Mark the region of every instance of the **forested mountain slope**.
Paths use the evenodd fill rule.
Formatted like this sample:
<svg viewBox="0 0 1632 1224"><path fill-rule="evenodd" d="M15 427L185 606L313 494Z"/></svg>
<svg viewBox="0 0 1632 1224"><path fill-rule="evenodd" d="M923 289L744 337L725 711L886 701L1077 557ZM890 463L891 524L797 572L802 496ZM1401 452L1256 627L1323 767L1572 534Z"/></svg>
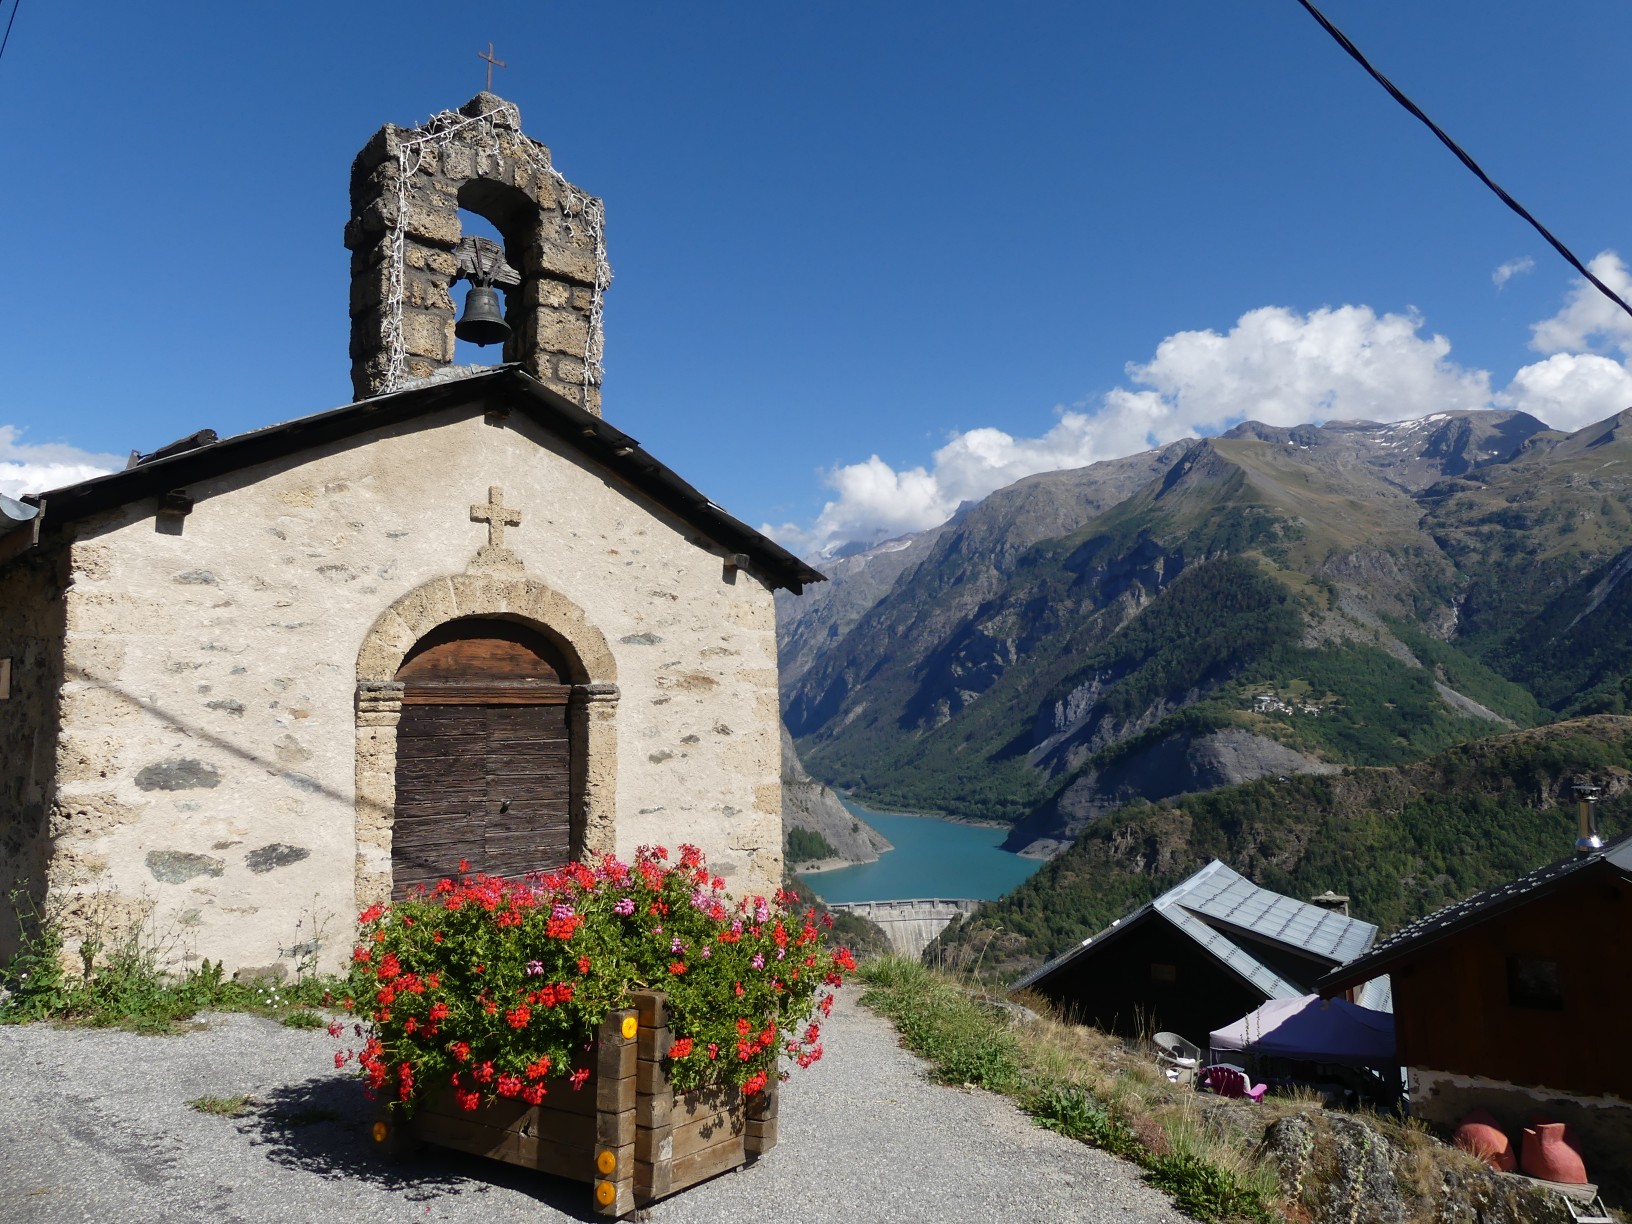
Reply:
<svg viewBox="0 0 1632 1224"><path fill-rule="evenodd" d="M945 525L881 596L810 651L784 692L789 724L812 773L886 804L1018 822L1011 847L1056 850L1091 821L1132 798L1160 798L1251 778L1409 761L1456 743L1570 712L1626 709L1632 640L1623 575L1632 571L1632 436L1624 414L1566 437L1521 413L1470 412L1390 425L1354 421L1284 430L1247 422L1219 438L1187 442L1070 473L1049 473L1000 491Z"/></svg>
<svg viewBox="0 0 1632 1224"><path fill-rule="evenodd" d="M1003 972L1021 971L1065 950L1218 858L1263 886L1302 899L1330 889L1351 896L1351 913L1389 931L1418 916L1571 853L1577 831L1571 787L1580 779L1605 788L1598 815L1607 837L1632 828L1632 717L1598 716L1481 739L1402 766L1348 769L1337 775L1268 779L1156 804L1138 802L1119 809L1088 826L1074 844L1006 898L989 904L941 938L952 959L983 954L983 966Z"/></svg>

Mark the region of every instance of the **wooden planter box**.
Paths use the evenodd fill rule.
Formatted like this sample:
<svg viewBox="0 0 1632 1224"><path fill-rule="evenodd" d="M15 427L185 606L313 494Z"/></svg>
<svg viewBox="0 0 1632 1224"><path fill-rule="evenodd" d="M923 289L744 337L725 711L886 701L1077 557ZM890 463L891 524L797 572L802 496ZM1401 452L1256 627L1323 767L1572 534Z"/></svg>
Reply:
<svg viewBox="0 0 1632 1224"><path fill-rule="evenodd" d="M374 1134L382 1142L415 1139L592 1184L595 1213L615 1217L748 1162L774 1147L777 1139L777 1082L747 1099L734 1087L674 1093L661 1057L673 1042L667 1026L666 997L658 991L633 994L633 1008L610 1013L600 1029L596 1064L587 1083L575 1092L565 1079L549 1080L545 1101L536 1107L517 1100L501 1100L473 1111L462 1111L450 1096L423 1102L407 1122L383 1114ZM635 1020L635 1036L625 1037L625 1020Z"/></svg>

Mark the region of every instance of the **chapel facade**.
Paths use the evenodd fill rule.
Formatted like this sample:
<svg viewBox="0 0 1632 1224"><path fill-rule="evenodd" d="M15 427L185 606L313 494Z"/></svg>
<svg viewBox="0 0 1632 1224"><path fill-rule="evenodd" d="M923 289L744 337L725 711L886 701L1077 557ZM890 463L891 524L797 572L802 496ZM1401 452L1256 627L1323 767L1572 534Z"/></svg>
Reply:
<svg viewBox="0 0 1632 1224"><path fill-rule="evenodd" d="M774 593L822 576L721 509L599 415L600 302L609 282L600 202L562 180L508 103L486 94L418 129L383 128L353 166L351 222L353 404L224 440L206 430L98 479L7 504L0 527L0 889L21 891L74 936L145 922L177 959L221 959L229 972L283 976L302 964L340 968L356 911L460 868L517 876L604 851L630 857L638 845L696 843L738 896L772 891L783 874ZM452 284L460 277L499 286L509 334L500 366L454 369ZM460 232L460 209L491 220L503 244L473 242ZM0 926L0 956L16 947L18 927Z"/></svg>

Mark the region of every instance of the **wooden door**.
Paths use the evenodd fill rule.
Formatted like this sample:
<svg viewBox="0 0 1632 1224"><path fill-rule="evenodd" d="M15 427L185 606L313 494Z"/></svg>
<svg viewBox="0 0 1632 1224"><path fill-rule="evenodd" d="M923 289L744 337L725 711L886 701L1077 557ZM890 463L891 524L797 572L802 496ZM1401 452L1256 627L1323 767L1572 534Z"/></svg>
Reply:
<svg viewBox="0 0 1632 1224"><path fill-rule="evenodd" d="M572 855L571 799L572 741L568 719L568 693L559 656L545 639L522 626L502 621L471 619L444 625L417 644L397 673L405 688L397 737L396 800L393 839L393 896L402 897L411 887L458 874L460 860L487 874L514 877L564 864Z"/></svg>

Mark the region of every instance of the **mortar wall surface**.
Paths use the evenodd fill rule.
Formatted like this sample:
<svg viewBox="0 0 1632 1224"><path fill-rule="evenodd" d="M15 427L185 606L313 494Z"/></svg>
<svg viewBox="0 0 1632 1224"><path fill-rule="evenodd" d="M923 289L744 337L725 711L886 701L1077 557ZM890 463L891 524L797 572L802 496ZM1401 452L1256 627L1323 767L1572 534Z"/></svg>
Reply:
<svg viewBox="0 0 1632 1224"><path fill-rule="evenodd" d="M94 891L115 909L150 910L155 929L181 933L178 955L224 960L228 970L288 974L304 956L331 970L342 967L361 890L389 864L389 845L358 791L382 784L376 731L356 713L359 680L389 680L412 641L439 622L473 613L535 620L540 607L580 612L581 682L616 683L619 699L591 708L613 731L592 730L587 784L610 799L610 825L590 840L627 858L643 843L697 843L738 896L771 892L782 878L774 604L769 587L746 571L734 571L688 527L521 417L497 423L473 406L430 414L416 421L189 487L196 506L183 521L155 519L151 501L79 525L66 604L65 674L56 763L61 802L87 814L60 832L52 856L99 864L94 879L62 882L63 891ZM495 550L471 512L493 485L522 516ZM521 588L548 594L514 608Z"/></svg>

